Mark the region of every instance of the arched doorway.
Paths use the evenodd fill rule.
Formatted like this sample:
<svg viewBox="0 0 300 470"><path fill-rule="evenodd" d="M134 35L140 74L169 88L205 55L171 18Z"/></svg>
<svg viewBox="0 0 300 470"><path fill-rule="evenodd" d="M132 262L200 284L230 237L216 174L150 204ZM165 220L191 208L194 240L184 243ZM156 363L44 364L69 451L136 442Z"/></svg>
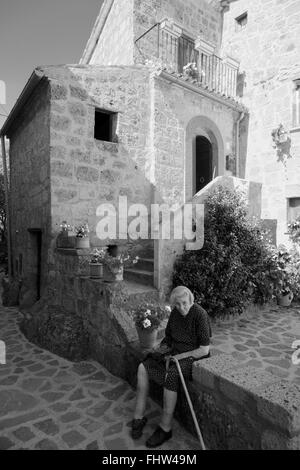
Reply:
<svg viewBox="0 0 300 470"><path fill-rule="evenodd" d="M185 202L190 201L196 193L203 189L215 177L225 174L224 143L223 138L217 125L212 120L205 116L196 116L191 119L187 125L186 132L185 159Z"/></svg>
<svg viewBox="0 0 300 470"><path fill-rule="evenodd" d="M212 145L209 139L202 135L200 136L196 136L196 143L194 167L193 175L194 173L193 192L194 194L198 193L201 189L207 185L213 178Z"/></svg>

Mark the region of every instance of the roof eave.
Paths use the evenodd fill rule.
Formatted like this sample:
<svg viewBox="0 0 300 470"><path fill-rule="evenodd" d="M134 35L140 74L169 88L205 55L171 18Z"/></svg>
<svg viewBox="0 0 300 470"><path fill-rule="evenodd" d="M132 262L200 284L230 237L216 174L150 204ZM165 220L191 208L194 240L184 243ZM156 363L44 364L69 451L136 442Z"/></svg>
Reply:
<svg viewBox="0 0 300 470"><path fill-rule="evenodd" d="M0 131L0 137L4 136L8 136L11 127L15 119L19 113L22 108L25 104L35 88L44 76L44 74L41 70L35 69L29 79L20 95L5 122L2 127Z"/></svg>

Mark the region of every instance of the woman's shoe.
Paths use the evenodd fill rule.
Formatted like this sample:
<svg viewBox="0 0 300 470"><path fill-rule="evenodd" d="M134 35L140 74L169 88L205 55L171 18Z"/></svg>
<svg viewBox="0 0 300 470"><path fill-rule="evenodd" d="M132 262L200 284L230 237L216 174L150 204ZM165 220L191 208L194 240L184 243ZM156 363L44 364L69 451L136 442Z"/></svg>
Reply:
<svg viewBox="0 0 300 470"><path fill-rule="evenodd" d="M147 418L145 417L141 418L143 419L133 419L131 425L132 429L131 431L131 435L133 439L139 439L142 435L143 429L147 422Z"/></svg>
<svg viewBox="0 0 300 470"><path fill-rule="evenodd" d="M172 437L172 429L168 432L164 431L160 426L158 426L155 431L152 435L146 442L146 446L149 448L153 448L161 445Z"/></svg>

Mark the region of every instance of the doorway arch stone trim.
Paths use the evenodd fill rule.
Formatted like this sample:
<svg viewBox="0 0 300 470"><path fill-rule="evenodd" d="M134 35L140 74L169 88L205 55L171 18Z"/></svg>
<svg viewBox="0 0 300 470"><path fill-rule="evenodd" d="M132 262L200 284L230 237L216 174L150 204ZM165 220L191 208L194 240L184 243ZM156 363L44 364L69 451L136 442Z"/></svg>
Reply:
<svg viewBox="0 0 300 470"><path fill-rule="evenodd" d="M185 155L185 202L189 201L194 196L193 191L193 173L195 168L196 150L196 136L204 136L211 142L212 148L212 161L213 169L215 166L215 177L225 175L224 142L221 133L218 127L209 117L199 115L190 120L186 128Z"/></svg>

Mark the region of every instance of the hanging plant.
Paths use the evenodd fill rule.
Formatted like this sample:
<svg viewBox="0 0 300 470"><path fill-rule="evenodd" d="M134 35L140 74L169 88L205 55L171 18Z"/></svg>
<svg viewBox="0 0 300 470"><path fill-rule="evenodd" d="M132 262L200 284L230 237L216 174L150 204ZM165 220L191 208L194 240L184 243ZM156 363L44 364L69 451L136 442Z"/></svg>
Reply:
<svg viewBox="0 0 300 470"><path fill-rule="evenodd" d="M273 129L272 134L271 132L273 143L274 143L273 148L277 149L277 154L278 160L276 161L281 161L285 166L286 164L286 160L293 157L292 156L290 152L291 150L291 138L289 133L281 123L276 129Z"/></svg>

